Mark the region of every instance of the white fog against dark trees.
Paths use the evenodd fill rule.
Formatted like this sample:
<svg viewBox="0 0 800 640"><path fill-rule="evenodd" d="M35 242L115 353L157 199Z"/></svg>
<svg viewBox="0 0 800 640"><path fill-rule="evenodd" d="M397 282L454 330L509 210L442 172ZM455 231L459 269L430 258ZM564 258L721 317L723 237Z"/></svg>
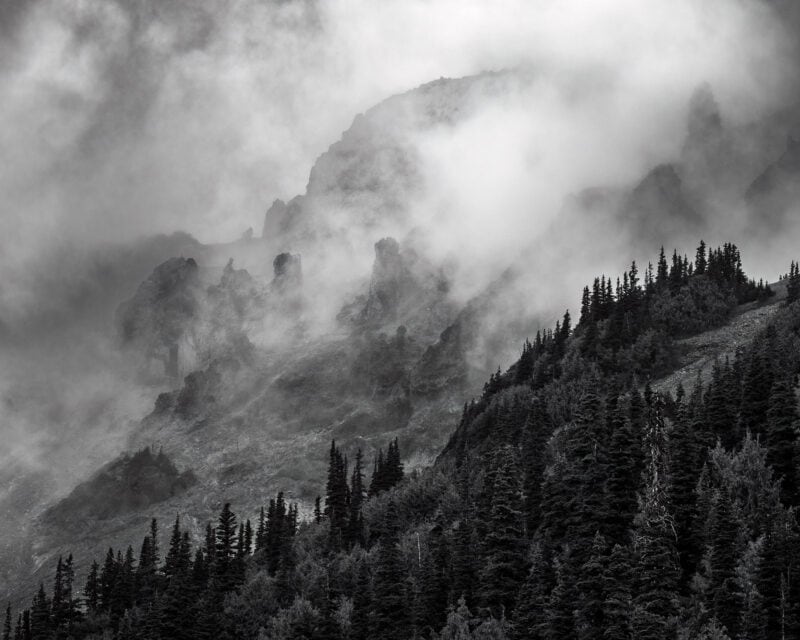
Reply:
<svg viewBox="0 0 800 640"><path fill-rule="evenodd" d="M800 7L792 0L242 0L194 2L147 0L0 0L0 608L1 640L590 640L762 640L800 638L800 74Z"/></svg>

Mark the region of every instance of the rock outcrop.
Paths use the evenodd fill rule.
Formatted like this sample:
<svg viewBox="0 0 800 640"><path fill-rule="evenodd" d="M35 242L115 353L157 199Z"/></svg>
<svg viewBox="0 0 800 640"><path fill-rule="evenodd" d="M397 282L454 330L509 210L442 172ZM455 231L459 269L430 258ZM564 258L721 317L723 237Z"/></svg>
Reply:
<svg viewBox="0 0 800 640"><path fill-rule="evenodd" d="M79 485L64 499L45 512L43 518L48 524L70 528L79 528L85 523L94 520L104 520L148 507L181 494L196 483L196 478L191 471L180 472L170 459L163 452L155 453L148 447L131 455L126 453L105 466L90 479Z"/></svg>
<svg viewBox="0 0 800 640"><path fill-rule="evenodd" d="M139 286L133 297L119 306L117 313L117 325L124 346L136 346L149 358L163 362L166 375L175 379L179 372L179 346L187 326L198 314L200 290L197 263L191 258L176 257L168 260L156 267L152 274Z"/></svg>
<svg viewBox="0 0 800 640"><path fill-rule="evenodd" d="M699 234L706 227L703 218L690 203L677 168L671 164L666 164L653 168L633 190L625 203L622 213L622 219L637 238L649 239L670 238L675 237L678 230L682 233Z"/></svg>
<svg viewBox="0 0 800 640"><path fill-rule="evenodd" d="M745 195L754 230L773 232L782 226L790 212L800 210L800 141L789 135L784 151L778 159L767 167L749 186Z"/></svg>

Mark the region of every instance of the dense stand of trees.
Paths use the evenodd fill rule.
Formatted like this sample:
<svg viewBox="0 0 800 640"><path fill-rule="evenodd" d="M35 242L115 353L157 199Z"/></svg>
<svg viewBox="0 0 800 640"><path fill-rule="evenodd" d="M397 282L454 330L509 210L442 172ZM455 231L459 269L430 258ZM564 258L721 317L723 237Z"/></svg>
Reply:
<svg viewBox="0 0 800 640"><path fill-rule="evenodd" d="M668 370L675 339L720 324L740 304L769 297L769 288L746 278L733 244L710 252L701 244L692 263L674 252L670 268L662 251L655 270L648 268L641 285L635 264L615 288L604 276L584 291L580 320L573 330L570 316L524 345L521 357L509 370L491 375L480 398L466 405L459 425L434 468L406 475L396 440L375 458L371 480L367 486L360 451L352 465L335 441L331 446L325 496L318 498L313 519L300 524L297 510L279 494L260 515L255 531L225 507L198 547L176 521L162 561L156 522L138 554L110 550L102 565L92 565L82 593L75 590L73 561L59 561L52 596L41 587L29 610L5 616L4 639L85 638L153 639L200 638L403 640L412 638L520 640L745 639L800 638L800 496L797 377L800 367L800 302L791 297L755 339L714 364L708 375L665 391L646 377ZM794 262L789 277L800 282Z"/></svg>

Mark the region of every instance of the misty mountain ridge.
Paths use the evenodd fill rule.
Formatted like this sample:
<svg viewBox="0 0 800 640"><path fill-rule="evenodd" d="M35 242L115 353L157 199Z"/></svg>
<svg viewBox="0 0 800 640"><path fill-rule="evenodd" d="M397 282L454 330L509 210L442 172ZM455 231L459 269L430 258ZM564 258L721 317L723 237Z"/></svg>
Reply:
<svg viewBox="0 0 800 640"><path fill-rule="evenodd" d="M778 158L777 137L763 131L789 130L800 117L797 113L730 130L704 87L693 102L683 156L649 170L636 185L598 186L565 203L564 210L521 255L500 256L502 267L468 283L450 260L429 252L428 240L410 211L427 188L418 170L417 134L436 128L453 128L512 87L524 91L533 80L526 74L507 72L453 80L441 79L390 99L362 115L312 167L306 193L268 208L261 239L246 238L223 245L204 245L185 235L142 241L138 246L107 251L85 271L88 286L69 291L65 326L88 315L104 335L112 336L137 380L150 396L150 413L127 426L115 443L100 442L92 461L154 446L196 479L177 492L155 492L153 499L112 514L105 524L81 517L70 525L93 530L92 542L78 551L73 537L61 539L47 531L45 509L51 507L69 521L72 508L67 487L53 493L43 488L33 501L25 490L5 497L4 509L24 510L36 559L29 561L31 548L10 547L7 552L24 559L7 579L9 585L33 570L48 571L53 556L69 546L83 557L96 556L109 535L134 542L151 515L167 522L179 511L195 538L225 500L253 513L279 487L307 511L320 489L326 443L333 438L371 453L397 435L403 444L407 469L428 467L437 456L460 418L465 399L479 394L483 383L538 327L550 325L574 295L567 274L555 299L539 300L530 273L553 259L567 230L579 229L585 241L606 224L622 228L618 243L632 242L642 252L725 226L715 209L717 192L741 198L751 180ZM605 261L614 247L599 243L588 248L586 260L603 253ZM81 467L75 474L87 478L94 469ZM349 262L340 273L342 246ZM95 281L92 270L111 275ZM48 487L46 474L34 480Z"/></svg>

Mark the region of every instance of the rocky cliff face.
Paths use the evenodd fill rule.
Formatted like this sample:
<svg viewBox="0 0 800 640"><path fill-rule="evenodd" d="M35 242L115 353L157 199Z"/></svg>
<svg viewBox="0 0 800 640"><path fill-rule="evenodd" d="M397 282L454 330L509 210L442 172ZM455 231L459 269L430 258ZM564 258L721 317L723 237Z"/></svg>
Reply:
<svg viewBox="0 0 800 640"><path fill-rule="evenodd" d="M146 360L154 359L163 363L166 375L175 379L178 374L180 343L189 326L198 314L200 289L195 259L179 257L170 259L158 266L148 278L141 284L132 298L120 305L116 316L123 345L133 347L143 353Z"/></svg>
<svg viewBox="0 0 800 640"><path fill-rule="evenodd" d="M785 149L778 159L769 165L752 183L748 188L745 195L752 218L753 226L762 233L772 233L784 227L788 216L797 213L800 201L800 141L788 136Z"/></svg>

